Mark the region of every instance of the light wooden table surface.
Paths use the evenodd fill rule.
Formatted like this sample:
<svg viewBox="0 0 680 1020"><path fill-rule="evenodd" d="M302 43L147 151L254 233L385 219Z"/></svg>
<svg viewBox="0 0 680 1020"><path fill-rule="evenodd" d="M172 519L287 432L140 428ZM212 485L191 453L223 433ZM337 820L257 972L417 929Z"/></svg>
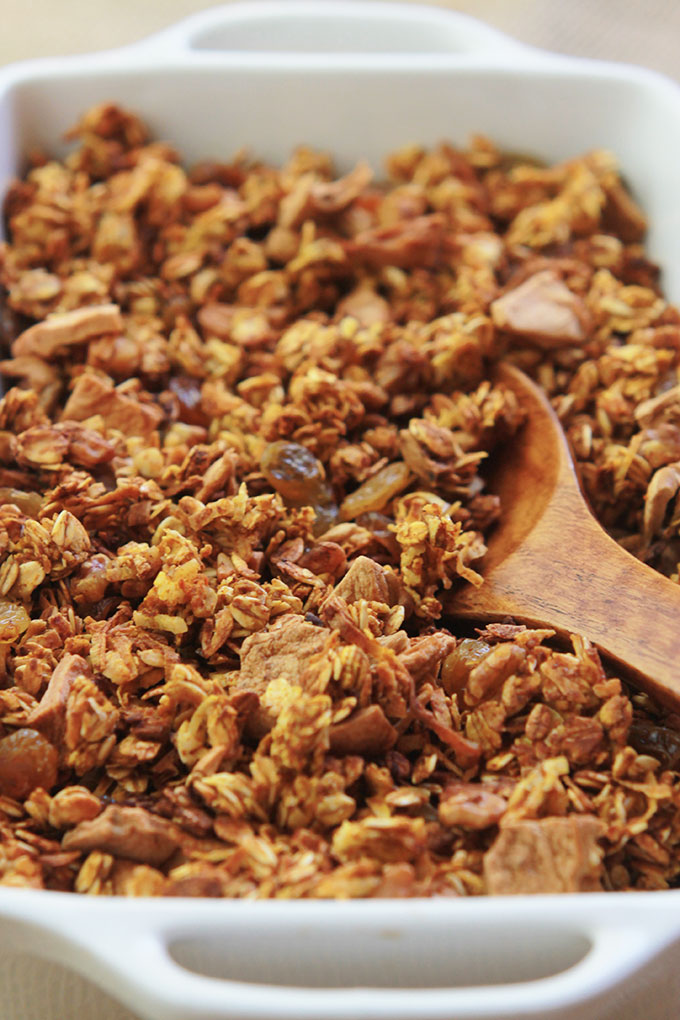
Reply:
<svg viewBox="0 0 680 1020"><path fill-rule="evenodd" d="M654 68L680 80L680 0L430 0L434 5L469 13L528 43L559 52L632 62ZM134 41L185 16L215 5L197 0L43 0L2 0L2 28L0 32L0 65L33 57L73 54L110 48ZM60 967L9 954L0 956L0 1015L3 1020L134 1020L138 1019L92 986ZM655 987L655 1008L649 1013L639 1004L624 1015L619 1012L617 1020L647 1020L653 1011L654 1020L675 1020L680 1014L680 1005L668 987Z"/></svg>

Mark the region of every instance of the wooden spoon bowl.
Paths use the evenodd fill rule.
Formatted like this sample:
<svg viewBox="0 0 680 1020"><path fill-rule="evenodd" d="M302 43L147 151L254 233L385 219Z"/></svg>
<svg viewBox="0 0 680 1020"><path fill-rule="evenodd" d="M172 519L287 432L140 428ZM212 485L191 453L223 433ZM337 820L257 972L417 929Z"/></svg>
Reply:
<svg viewBox="0 0 680 1020"><path fill-rule="evenodd" d="M635 558L606 533L592 515L583 497L567 441L558 419L543 392L520 370L508 364L500 365L495 379L515 392L528 418L519 433L497 453L489 482L489 491L499 494L504 511L490 537L482 568L484 583L479 589L468 586L453 594L448 610L450 615L489 623L508 619L538 627L550 627L559 634L580 633L617 664L631 672L639 687L673 710L680 710L680 587Z"/></svg>

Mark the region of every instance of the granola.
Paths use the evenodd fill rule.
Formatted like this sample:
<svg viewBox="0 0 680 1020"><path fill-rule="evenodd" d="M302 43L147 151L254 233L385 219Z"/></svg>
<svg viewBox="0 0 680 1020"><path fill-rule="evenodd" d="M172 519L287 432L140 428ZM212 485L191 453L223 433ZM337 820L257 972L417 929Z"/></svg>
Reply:
<svg viewBox="0 0 680 1020"><path fill-rule="evenodd" d="M485 138L473 138L466 149L408 147L389 157L385 184L363 162L337 178L329 156L301 147L278 169L246 156L185 169L171 146L153 141L137 116L109 103L89 110L68 136L77 144L63 162L38 155L4 201L9 240L0 247L2 373L12 384L0 401L0 884L108 895L340 898L668 888L680 882L680 721L625 684L577 634L568 650L551 633L507 622L473 633L455 619L456 590L484 582L485 536L504 510L485 483L484 462L523 422L515 395L493 382L493 363L506 357L530 372L547 391L563 423L594 513L624 547L677 582L680 574L680 314L660 292L658 270L643 253L645 218L623 185L613 156L600 150L552 167L504 156Z"/></svg>

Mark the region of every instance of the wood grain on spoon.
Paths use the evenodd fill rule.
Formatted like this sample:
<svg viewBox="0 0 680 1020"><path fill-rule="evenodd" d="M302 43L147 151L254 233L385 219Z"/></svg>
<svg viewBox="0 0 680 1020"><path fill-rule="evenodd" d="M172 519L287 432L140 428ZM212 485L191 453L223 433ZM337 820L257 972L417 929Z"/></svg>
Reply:
<svg viewBox="0 0 680 1020"><path fill-rule="evenodd" d="M488 539L488 550L483 563L484 584L478 589L467 587L455 593L450 602L451 615L485 621L498 621L510 617L533 626L552 627L559 633L581 633L618 664L633 672L640 687L670 708L680 710L680 587L627 553L601 527L590 512L580 489L574 465L562 427L544 394L525 374L511 365L501 365L495 378L516 392L528 417L519 434L498 453L488 490L500 495L503 509L500 521Z"/></svg>

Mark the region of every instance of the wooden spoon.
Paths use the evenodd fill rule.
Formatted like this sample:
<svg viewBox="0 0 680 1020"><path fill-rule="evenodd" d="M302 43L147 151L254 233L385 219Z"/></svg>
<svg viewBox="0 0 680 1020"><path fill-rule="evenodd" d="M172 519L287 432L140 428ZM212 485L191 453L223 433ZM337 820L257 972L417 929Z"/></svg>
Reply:
<svg viewBox="0 0 680 1020"><path fill-rule="evenodd" d="M495 379L515 391L528 417L520 432L500 452L488 488L500 496L504 512L488 540L488 551L481 566L485 584L478 588L468 586L452 595L448 608L450 615L482 621L499 621L509 617L532 626L554 628L558 633L577 632L589 639L602 652L631 672L640 687L670 708L680 711L680 587L624 551L594 519L583 497L567 441L559 421L543 392L520 370L507 364L500 366Z"/></svg>

